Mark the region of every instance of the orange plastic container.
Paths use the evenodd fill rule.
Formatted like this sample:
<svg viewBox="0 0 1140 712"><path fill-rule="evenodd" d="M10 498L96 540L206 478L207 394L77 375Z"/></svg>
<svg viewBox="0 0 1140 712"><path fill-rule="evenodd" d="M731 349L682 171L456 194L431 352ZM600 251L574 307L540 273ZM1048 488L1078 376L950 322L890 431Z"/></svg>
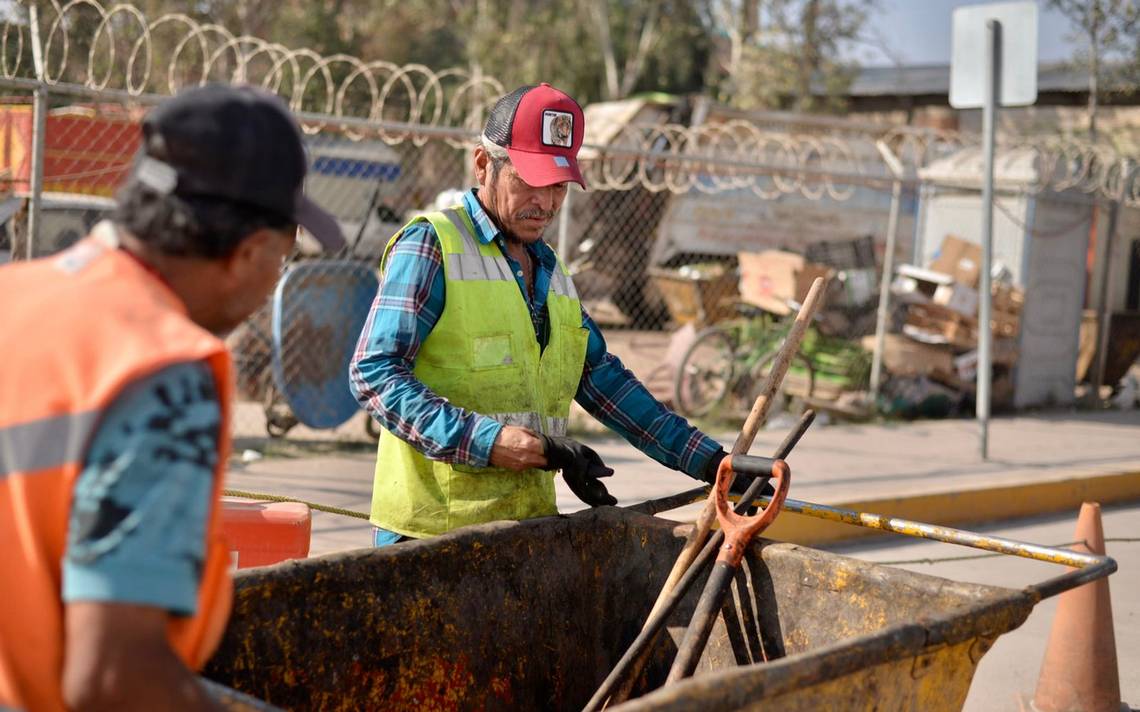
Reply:
<svg viewBox="0 0 1140 712"><path fill-rule="evenodd" d="M232 559L237 569L268 565L291 559L306 558L310 549L311 533L311 512L306 504L291 502L260 502L228 498L223 498L222 521L224 534L227 539Z"/></svg>

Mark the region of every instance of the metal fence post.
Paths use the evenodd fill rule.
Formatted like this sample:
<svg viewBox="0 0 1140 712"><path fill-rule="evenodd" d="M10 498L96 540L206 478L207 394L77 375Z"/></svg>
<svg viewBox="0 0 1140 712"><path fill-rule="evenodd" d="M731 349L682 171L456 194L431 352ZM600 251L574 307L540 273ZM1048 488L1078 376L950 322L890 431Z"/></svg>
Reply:
<svg viewBox="0 0 1140 712"><path fill-rule="evenodd" d="M872 357L872 367L870 379L870 395L872 403L876 402L880 391L883 354L885 348L886 326L890 302L890 285L893 279L894 261L897 238L903 171L902 163L882 140L876 142L876 146L895 179L892 184L892 195L888 220L887 237L882 272L876 320L875 345Z"/></svg>
<svg viewBox="0 0 1140 712"><path fill-rule="evenodd" d="M48 107L48 91L45 83L46 75L38 21L38 3L31 3L29 7L29 22L34 68L38 84L33 93L33 117L31 167L25 257L30 260L35 256L34 250L40 224L40 215L43 187L43 174L45 151L46 118Z"/></svg>
<svg viewBox="0 0 1140 712"><path fill-rule="evenodd" d="M976 415L979 426L979 447L981 460L988 460L989 424L991 411L992 353L993 334L991 325L992 309L991 281L993 209L994 203L994 161L996 122L998 103L1002 26L996 19L986 21L986 64L983 115L983 156L982 227L981 234L982 262L979 281L978 360L976 383Z"/></svg>
<svg viewBox="0 0 1140 712"><path fill-rule="evenodd" d="M1099 404L1101 400L1100 391L1104 383L1107 355L1112 318L1112 309L1110 304L1112 271L1111 266L1121 204L1124 198L1131 166L1130 161L1126 159L1121 162L1120 188L1110 204L1108 225L1106 229L1102 248L1098 257L1101 266L1096 305L1097 311L1097 334L1095 354L1090 381L1090 389L1087 399L1093 404Z"/></svg>
<svg viewBox="0 0 1140 712"><path fill-rule="evenodd" d="M46 85L41 84L34 92L31 167L27 224L26 246L26 259L34 259L34 249L39 229L43 187L45 146L46 118L48 107L48 91Z"/></svg>

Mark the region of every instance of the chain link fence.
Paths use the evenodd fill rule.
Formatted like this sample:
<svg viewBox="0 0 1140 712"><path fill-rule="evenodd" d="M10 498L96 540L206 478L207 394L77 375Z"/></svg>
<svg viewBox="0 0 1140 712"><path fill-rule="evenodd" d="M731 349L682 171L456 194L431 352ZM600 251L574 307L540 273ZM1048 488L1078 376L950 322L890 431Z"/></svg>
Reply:
<svg viewBox="0 0 1140 712"><path fill-rule="evenodd" d="M10 260L51 254L76 241L111 210L116 187L126 175L138 143L138 124L149 107L180 87L210 80L258 84L285 97L303 124L311 166L306 191L340 220L350 244L344 255L323 255L304 237L272 301L227 338L237 366L239 401L234 426L239 441L266 437L370 443L377 426L355 406L347 387L347 360L375 289L380 256L391 234L420 211L452 204L473 184L470 153L487 108L504 90L494 79L456 69L439 71L294 50L173 15L148 20L129 6L85 3L38 17L29 4L6 21L0 44L0 164L7 196L0 207L2 251ZM955 199L975 199L980 185L977 142L970 136L782 114L736 115L697 104L683 111L633 101L620 113L587 111L587 145L581 156L590 191L573 189L547 237L574 274L578 291L614 351L666 401L676 393L673 370L688 345L675 331L689 323L694 330L738 317L758 299L748 289L795 296L804 284L770 284L780 276L755 270L744 254L777 248L833 270L825 335L855 343L875 331L875 309L891 224L894 228L892 261L925 264L965 216ZM1140 202L1135 162L1102 148L1054 139L1005 138L999 156L999 222L1005 214L1011 244L1029 235L1051 236L1038 204L1064 214L1050 224L1062 240L1089 235L1092 205L1136 207ZM887 320L901 330L904 307L894 305ZM1029 258L1012 251L1022 278L1029 274ZM802 264L786 274L807 274Z"/></svg>

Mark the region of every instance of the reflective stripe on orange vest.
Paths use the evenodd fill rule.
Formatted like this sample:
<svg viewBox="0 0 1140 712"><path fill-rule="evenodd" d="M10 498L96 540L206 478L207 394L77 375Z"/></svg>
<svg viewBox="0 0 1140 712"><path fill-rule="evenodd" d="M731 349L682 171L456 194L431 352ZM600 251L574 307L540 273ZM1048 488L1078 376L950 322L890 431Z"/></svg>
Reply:
<svg viewBox="0 0 1140 712"><path fill-rule="evenodd" d="M101 223L90 237L54 257L0 267L0 303L5 305L4 329L0 330L0 351L5 359L0 375L0 561L0 705L29 710L64 710L60 682L63 664L63 606L60 595L61 561L65 554L72 492L88 446L102 415L126 385L175 363L205 360L214 372L222 420L206 551L195 616L170 619L168 638L172 648L189 667L200 668L219 642L230 605L229 555L221 534L219 505L229 445L229 422L233 388L231 363L221 340L192 323L176 295L132 257L117 249L112 226Z"/></svg>
<svg viewBox="0 0 1140 712"><path fill-rule="evenodd" d="M101 415L97 410L90 412L53 416L0 429L0 480L10 473L30 472L57 467L80 459L93 433Z"/></svg>

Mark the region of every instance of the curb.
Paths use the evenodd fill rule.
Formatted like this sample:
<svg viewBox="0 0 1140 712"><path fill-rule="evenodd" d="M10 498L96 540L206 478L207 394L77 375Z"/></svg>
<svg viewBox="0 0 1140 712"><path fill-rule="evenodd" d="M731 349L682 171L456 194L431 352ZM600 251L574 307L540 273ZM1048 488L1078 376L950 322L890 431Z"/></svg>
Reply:
<svg viewBox="0 0 1140 712"><path fill-rule="evenodd" d="M1059 480L903 497L883 498L827 504L831 506L946 526L983 523L1076 510L1084 501L1094 501L1103 504L1140 500L1140 469L1088 477L1075 477ZM884 532L822 520L790 512L783 512L763 534L764 538L806 545L832 544L873 536L882 536Z"/></svg>

